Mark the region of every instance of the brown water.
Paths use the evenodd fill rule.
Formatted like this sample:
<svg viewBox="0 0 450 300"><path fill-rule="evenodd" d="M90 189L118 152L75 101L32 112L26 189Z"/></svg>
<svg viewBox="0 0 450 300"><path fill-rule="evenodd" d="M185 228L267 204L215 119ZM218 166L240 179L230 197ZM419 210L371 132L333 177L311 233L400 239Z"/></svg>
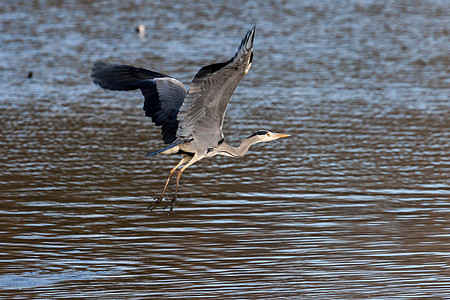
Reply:
<svg viewBox="0 0 450 300"><path fill-rule="evenodd" d="M450 37L450 7L447 1L275 1L268 2L212 1L207 4L193 1L92 1L7 1L0 6L0 170L0 297L7 299L51 299L74 298L135 299L213 298L226 299L450 299ZM141 66L172 75L187 84L201 66L231 58L246 30L257 23L254 65L233 96L226 120L225 132L231 144L261 128L292 134L291 138L254 146L244 159L208 158L189 168L182 179L180 201L169 218L159 209L150 214L146 208L160 191L169 169L177 163L179 157L143 158L146 153L162 148L158 131L143 114L140 92L108 92L92 84L89 75L92 62L100 60ZM148 28L142 38L133 31L140 22Z"/></svg>

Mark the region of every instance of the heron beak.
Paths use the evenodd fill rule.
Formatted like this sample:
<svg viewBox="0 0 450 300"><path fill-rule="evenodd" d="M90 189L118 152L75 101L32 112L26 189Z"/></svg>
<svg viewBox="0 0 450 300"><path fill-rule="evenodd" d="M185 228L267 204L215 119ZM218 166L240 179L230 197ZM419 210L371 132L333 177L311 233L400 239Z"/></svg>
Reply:
<svg viewBox="0 0 450 300"><path fill-rule="evenodd" d="M286 134L276 134L276 138L282 138L291 136L292 135Z"/></svg>

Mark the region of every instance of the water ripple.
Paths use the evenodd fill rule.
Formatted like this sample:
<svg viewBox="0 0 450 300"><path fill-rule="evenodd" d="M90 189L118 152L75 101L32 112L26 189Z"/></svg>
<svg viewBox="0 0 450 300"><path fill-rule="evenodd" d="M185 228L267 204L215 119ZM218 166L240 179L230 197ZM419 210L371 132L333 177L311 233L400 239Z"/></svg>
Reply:
<svg viewBox="0 0 450 300"><path fill-rule="evenodd" d="M449 223L450 173L448 19L447 1L345 1L315 1L194 3L166 1L116 1L75 1L60 3L9 1L0 8L1 71L0 120L0 190L2 203L0 225L0 296L9 299L137 298L304 299L360 299L447 298L450 281ZM188 84L200 66L227 59L237 48L236 40L253 23L257 24L254 65L233 96L223 127L228 141L234 144L260 128L292 134L291 138L252 147L249 155L237 160L222 157L203 160L183 173L178 204L169 218L165 209L147 210L178 158L145 159L144 155L161 147L159 132L143 114L140 92L107 92L92 84L88 74L93 61L103 60L142 66L171 75ZM133 30L140 22L147 26L146 35L140 38ZM167 196L174 192L171 184Z"/></svg>

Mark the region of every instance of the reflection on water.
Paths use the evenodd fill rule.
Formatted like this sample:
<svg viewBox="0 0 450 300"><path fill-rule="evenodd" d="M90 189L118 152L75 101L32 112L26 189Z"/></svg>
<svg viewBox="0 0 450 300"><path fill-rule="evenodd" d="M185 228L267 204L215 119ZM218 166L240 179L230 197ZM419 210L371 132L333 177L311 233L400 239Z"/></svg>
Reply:
<svg viewBox="0 0 450 300"><path fill-rule="evenodd" d="M402 297L447 298L450 284L449 219L450 173L448 19L450 13L445 0L421 1L351 1L344 3L324 1L207 4L159 1L130 3L125 1L101 2L12 2L0 7L1 74L0 179L1 202L0 236L0 295L9 298L93 298L100 294L107 298L161 298L215 296L219 298L392 299ZM105 92L91 83L88 75L92 61L102 60L139 65L169 74L188 84L200 66L230 58L242 36L253 23L257 24L254 65L232 98L224 128L231 144L260 128L293 134L292 138L255 146L244 159L215 158L202 160L184 173L178 205L168 219L164 210L146 211L152 197L158 194L169 170L179 158L144 159L146 153L160 148L159 133L143 115L139 92ZM147 26L144 38L136 34L133 29L141 23Z"/></svg>

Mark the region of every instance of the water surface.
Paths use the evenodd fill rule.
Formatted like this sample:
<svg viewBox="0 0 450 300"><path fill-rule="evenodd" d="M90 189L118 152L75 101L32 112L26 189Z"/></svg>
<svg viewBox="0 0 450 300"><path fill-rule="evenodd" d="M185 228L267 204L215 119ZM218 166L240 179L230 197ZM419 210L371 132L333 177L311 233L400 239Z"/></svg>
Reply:
<svg viewBox="0 0 450 300"><path fill-rule="evenodd" d="M111 299L187 298L214 297L221 299L356 299L447 298L450 293L450 149L449 8L446 1L281 1L259 2L133 1L8 1L0 7L0 114L0 197L0 295L6 299L106 298ZM169 218L161 208L149 214L146 208L161 189L169 169L177 163L178 157L144 158L145 154L163 147L158 130L143 113L140 92L108 92L94 85L88 77L92 63L98 60L136 65L169 74L188 84L201 66L230 59L244 34L253 24L257 24L254 64L234 95L228 110L224 131L229 142L234 144L260 128L292 134L291 138L254 146L244 159L207 158L183 173L179 203ZM140 37L133 29L141 23L146 25L146 34Z"/></svg>

